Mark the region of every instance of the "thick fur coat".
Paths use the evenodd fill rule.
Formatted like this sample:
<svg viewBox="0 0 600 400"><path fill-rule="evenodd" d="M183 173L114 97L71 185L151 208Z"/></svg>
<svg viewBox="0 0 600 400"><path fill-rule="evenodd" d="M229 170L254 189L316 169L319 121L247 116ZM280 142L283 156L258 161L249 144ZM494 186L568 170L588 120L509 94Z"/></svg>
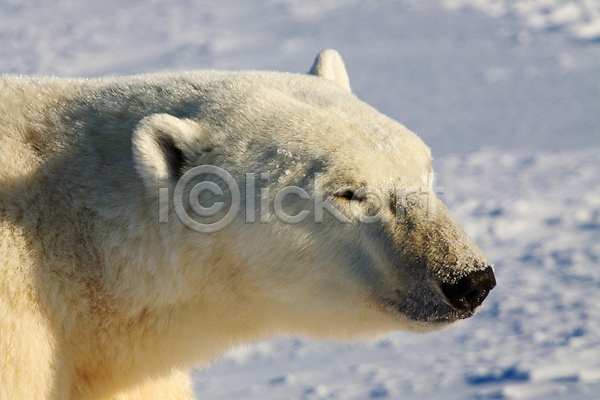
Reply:
<svg viewBox="0 0 600 400"><path fill-rule="evenodd" d="M97 80L7 77L0 79L0 399L30 400L123 399L191 399L193 395L187 369L196 363L205 363L235 345L280 335L300 335L325 339L364 340L398 329L426 332L472 315L493 285L489 263L430 189L427 176L432 172L430 150L415 134L353 96L342 60L334 50L322 51L308 75L267 72L198 72ZM240 190L237 201L230 186L222 192L226 208L239 201L239 209L222 228L209 232L198 230L199 214L216 205L216 197L194 189L192 183L202 181L223 187L226 178L197 174L187 187L176 186L199 166L215 166L227 172ZM455 288L480 282L484 270L488 285L466 295ZM311 213L304 221L284 221L304 211ZM367 224L351 216L379 216ZM184 200L178 212L175 200L178 192ZM207 225L223 217L217 212ZM297 186L285 196L276 194Z"/></svg>

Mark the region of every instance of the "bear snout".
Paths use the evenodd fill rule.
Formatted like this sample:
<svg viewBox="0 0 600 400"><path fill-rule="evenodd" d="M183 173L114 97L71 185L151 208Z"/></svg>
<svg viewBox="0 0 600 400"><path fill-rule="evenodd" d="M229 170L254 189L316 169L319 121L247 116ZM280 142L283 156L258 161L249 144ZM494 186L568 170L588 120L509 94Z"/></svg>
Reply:
<svg viewBox="0 0 600 400"><path fill-rule="evenodd" d="M453 283L442 283L441 288L443 293L446 297L451 305L457 309L472 312L481 305L491 290L496 286L496 282L492 267L488 266L484 269L473 272L461 278L457 281Z"/></svg>

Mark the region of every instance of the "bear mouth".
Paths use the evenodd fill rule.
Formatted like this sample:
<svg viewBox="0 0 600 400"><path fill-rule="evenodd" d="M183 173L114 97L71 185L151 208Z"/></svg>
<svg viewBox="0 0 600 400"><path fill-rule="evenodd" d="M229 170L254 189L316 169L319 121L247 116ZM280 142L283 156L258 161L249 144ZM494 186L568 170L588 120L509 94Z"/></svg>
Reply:
<svg viewBox="0 0 600 400"><path fill-rule="evenodd" d="M460 320L467 319L473 316L477 312L473 311L456 310L445 316L435 316L431 318L426 322L436 324L450 324Z"/></svg>
<svg viewBox="0 0 600 400"><path fill-rule="evenodd" d="M469 273L459 279L449 282L433 282L429 286L425 285L418 291L413 290L406 293L398 289L389 298L379 297L386 310L396 316L401 316L421 325L447 325L459 320L466 319L473 316L496 285L496 281L491 264ZM418 295L413 292L420 292Z"/></svg>
<svg viewBox="0 0 600 400"><path fill-rule="evenodd" d="M380 302L384 309L394 317L405 320L408 319L410 322L425 326L443 326L472 317L476 313L476 309L470 310L460 309L453 306L446 301L438 302L419 302L412 299L401 299L403 300L385 298L381 297Z"/></svg>

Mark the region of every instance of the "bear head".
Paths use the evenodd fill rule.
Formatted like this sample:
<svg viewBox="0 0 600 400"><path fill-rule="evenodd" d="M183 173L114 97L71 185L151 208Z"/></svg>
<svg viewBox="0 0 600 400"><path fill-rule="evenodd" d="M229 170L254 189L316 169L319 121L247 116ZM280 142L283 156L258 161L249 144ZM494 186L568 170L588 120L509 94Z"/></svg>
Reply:
<svg viewBox="0 0 600 400"><path fill-rule="evenodd" d="M215 308L237 309L261 336L295 334L324 338L367 338L395 329L427 332L473 315L495 284L492 266L437 197L433 183L431 151L415 133L367 105L351 93L347 73L339 54L332 50L321 51L308 75L259 72L215 74L202 89L196 109L184 117L159 112L145 117L136 126L133 137L134 163L163 236L173 238L178 251L172 262L188 266L195 291L180 295L188 301L215 303Z"/></svg>

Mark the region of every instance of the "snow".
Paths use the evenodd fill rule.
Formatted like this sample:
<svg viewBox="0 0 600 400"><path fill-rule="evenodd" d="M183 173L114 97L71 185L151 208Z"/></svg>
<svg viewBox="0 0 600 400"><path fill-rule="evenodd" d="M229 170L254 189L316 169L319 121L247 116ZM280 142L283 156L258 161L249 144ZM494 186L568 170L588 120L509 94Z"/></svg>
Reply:
<svg viewBox="0 0 600 400"><path fill-rule="evenodd" d="M373 2L354 0L223 0L211 3L182 0L137 2L58 0L52 2L5 0L0 3L0 73L81 76L117 75L188 69L264 69L306 73L319 49L336 48L345 60L354 93L374 107L409 126L432 147L442 199L496 266L498 284L476 316L441 332L422 336L399 331L371 344L319 343L301 338L285 338L253 344L235 351L194 375L199 399L354 399L375 398L436 399L600 399L600 0L384 0Z"/></svg>

